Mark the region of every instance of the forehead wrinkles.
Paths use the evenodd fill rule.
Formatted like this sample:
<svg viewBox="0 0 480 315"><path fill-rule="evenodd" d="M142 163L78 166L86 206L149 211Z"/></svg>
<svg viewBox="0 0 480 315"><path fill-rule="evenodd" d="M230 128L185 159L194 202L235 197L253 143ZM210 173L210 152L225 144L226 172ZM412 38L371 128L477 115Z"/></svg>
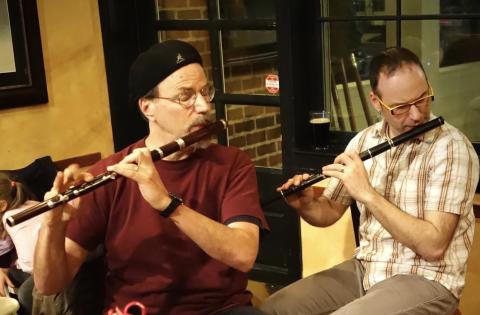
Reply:
<svg viewBox="0 0 480 315"><path fill-rule="evenodd" d="M207 80L202 67L196 64L192 64L179 69L164 80L160 86L164 86L169 88L182 89L195 89L203 87L207 84Z"/></svg>

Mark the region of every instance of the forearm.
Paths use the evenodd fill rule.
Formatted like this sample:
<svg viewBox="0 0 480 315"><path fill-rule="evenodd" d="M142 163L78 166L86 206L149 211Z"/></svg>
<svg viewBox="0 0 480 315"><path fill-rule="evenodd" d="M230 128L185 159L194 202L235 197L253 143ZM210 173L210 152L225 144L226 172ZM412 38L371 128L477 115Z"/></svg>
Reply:
<svg viewBox="0 0 480 315"><path fill-rule="evenodd" d="M43 294L52 294L61 291L71 280L69 273L65 248L65 235L66 225L59 222L59 225L54 227L50 227L43 225L40 229L38 238L35 249L33 275L36 288Z"/></svg>
<svg viewBox="0 0 480 315"><path fill-rule="evenodd" d="M393 238L424 258L428 261L438 260L443 254L449 243L450 239L445 236L445 232L440 229L431 222L426 220L415 217L403 211L391 203L382 196L375 192L368 197L365 203L367 208L386 230L391 234Z"/></svg>
<svg viewBox="0 0 480 315"><path fill-rule="evenodd" d="M241 271L246 272L252 268L258 252L258 233L258 228L252 224L248 224L247 229L235 227L235 223L227 226L211 219L184 205L180 205L170 217L177 226L203 250L211 257L231 267Z"/></svg>
<svg viewBox="0 0 480 315"><path fill-rule="evenodd" d="M329 226L333 224L338 221L345 211L347 207L338 203L334 202L329 199L322 196L314 199L313 198L311 202L296 209L298 212L305 221L314 226L320 227L324 227Z"/></svg>

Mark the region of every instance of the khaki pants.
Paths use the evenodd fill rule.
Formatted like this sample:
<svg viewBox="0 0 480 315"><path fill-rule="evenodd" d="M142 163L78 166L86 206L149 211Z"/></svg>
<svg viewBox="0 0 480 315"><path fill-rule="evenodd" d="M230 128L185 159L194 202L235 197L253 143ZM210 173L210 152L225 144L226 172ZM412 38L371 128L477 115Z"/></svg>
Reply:
<svg viewBox="0 0 480 315"><path fill-rule="evenodd" d="M282 289L274 294L265 301L261 308L265 313L273 315L321 315L325 314L344 315L380 315L393 314L397 315L404 314L412 315L429 314L450 315L454 313L458 305L458 301L447 289L437 282L428 280L420 276L410 275L398 275L378 283L365 292L362 285L364 269L360 262L355 259L351 259L330 269L318 273L296 282Z"/></svg>
<svg viewBox="0 0 480 315"><path fill-rule="evenodd" d="M102 313L104 296L104 279L106 271L105 265L103 259L102 249L100 247L97 251L90 253L88 257L81 267L79 271L68 287L58 294L46 296L41 294L34 288L32 293L33 297L32 315L94 315Z"/></svg>
<svg viewBox="0 0 480 315"><path fill-rule="evenodd" d="M32 293L33 297L32 315L73 315L72 311L68 308L68 302L64 294L62 293L57 294L48 296L42 295L34 288Z"/></svg>

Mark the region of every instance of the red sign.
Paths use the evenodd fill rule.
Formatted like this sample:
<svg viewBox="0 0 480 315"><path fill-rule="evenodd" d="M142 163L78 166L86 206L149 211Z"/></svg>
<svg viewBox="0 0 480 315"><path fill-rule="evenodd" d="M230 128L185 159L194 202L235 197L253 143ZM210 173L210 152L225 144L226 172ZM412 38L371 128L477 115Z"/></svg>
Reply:
<svg viewBox="0 0 480 315"><path fill-rule="evenodd" d="M265 87L268 93L275 94L279 92L279 76L275 74L270 74L266 76L265 81Z"/></svg>

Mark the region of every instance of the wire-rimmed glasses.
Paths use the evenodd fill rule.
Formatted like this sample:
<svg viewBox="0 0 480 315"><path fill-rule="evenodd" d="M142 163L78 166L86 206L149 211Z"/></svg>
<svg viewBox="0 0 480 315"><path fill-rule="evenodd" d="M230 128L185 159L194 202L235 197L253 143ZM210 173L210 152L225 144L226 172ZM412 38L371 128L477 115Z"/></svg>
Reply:
<svg viewBox="0 0 480 315"><path fill-rule="evenodd" d="M169 98L165 97L156 96L152 95L146 97L152 99L162 99L177 103L185 109L189 109L193 107L197 99L199 93L207 102L211 102L215 95L215 90L213 86L209 84L205 86L197 92L192 89L183 89L178 95Z"/></svg>

